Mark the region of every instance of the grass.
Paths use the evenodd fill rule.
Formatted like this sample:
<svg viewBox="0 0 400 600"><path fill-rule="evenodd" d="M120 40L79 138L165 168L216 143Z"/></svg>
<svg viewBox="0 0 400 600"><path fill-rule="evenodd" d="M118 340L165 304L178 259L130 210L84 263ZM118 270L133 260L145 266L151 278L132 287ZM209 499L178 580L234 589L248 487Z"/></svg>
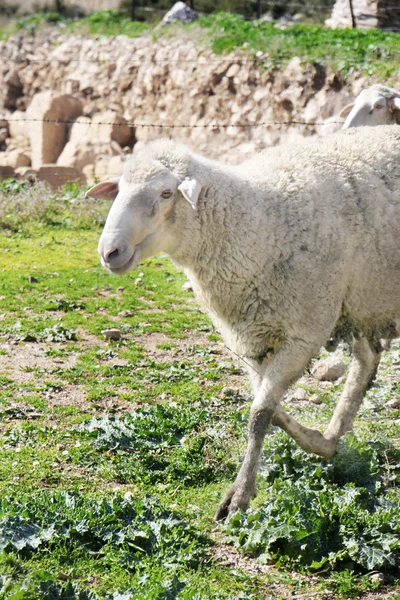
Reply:
<svg viewBox="0 0 400 600"><path fill-rule="evenodd" d="M265 64L266 68L277 63L286 62L295 57L299 57L306 62L317 62L328 66L341 72L345 77L351 69L357 69L369 75L375 75L383 79L393 76L400 68L400 35L376 30L342 29L330 29L319 25L301 24L285 29L276 29L273 23L244 21L239 15L220 13L219 15L202 18L198 25L208 30L212 50L218 54L245 49L246 54L260 51L268 54Z"/></svg>
<svg viewBox="0 0 400 600"><path fill-rule="evenodd" d="M112 10L104 10L81 19L69 20L52 13L39 14L11 22L7 28L0 31L0 39L5 39L18 31L34 31L45 26L57 26L62 22L64 32L68 33L110 36L123 34L129 37L151 34L154 40L166 36L192 38L203 48L210 48L217 54L228 54L234 51L240 51L246 57L254 57L257 52L262 52L261 67L267 68L284 66L292 58L299 57L306 63L318 63L340 72L343 78L347 77L351 71L356 70L384 82L394 78L400 67L400 34L380 30L344 29L329 29L321 25L302 23L283 29L277 29L274 22L252 21L245 20L238 14L222 12L203 17L194 23L185 26L178 24L163 28L155 29L155 23L133 22L125 15Z"/></svg>
<svg viewBox="0 0 400 600"><path fill-rule="evenodd" d="M362 597L377 590L378 597L398 598L400 538L399 452L398 410L388 418L384 403L398 393L398 382L389 378L399 360L399 344L386 354L377 384L371 389L357 421L356 437L348 436L333 461L322 461L301 451L281 432L272 430L267 439L259 477L259 495L248 513L235 516L229 523L216 527L212 518L220 498L238 468L245 445L248 389L242 366L230 358L206 316L199 311L190 293L182 290L183 277L164 256L156 256L123 278L115 278L99 267L96 248L106 206L91 206L86 214L80 202L83 192L71 187L54 196L42 189L8 182L2 184L3 202L15 207L0 233L2 258L0 288L0 600L78 599L82 600L179 599L203 600L287 598L294 594L312 597L327 594L339 599ZM326 424L342 385L321 385L306 378L300 385L310 394L319 393L322 404L290 403L290 412L307 424ZM119 342L105 341L101 331L116 326L124 334ZM371 571L381 573L383 580L370 579ZM46 208L37 212L39 196Z"/></svg>

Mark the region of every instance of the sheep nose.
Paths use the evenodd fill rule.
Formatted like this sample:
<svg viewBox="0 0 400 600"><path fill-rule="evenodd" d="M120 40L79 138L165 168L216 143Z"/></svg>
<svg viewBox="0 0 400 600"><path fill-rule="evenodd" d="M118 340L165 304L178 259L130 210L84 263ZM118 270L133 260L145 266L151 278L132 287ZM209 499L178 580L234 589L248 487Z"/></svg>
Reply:
<svg viewBox="0 0 400 600"><path fill-rule="evenodd" d="M116 248L116 249L108 251L103 254L103 258L106 263L110 263L115 259L118 257L120 252L118 248Z"/></svg>

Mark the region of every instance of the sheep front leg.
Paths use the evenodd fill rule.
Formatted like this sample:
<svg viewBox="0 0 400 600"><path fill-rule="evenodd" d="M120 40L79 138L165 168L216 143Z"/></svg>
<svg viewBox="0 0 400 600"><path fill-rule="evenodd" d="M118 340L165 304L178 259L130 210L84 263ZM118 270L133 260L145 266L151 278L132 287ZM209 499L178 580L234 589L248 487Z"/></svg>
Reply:
<svg viewBox="0 0 400 600"><path fill-rule="evenodd" d="M244 460L238 475L233 485L226 494L221 503L215 516L216 520L223 519L239 509L247 509L251 500L256 494L256 477L260 458L267 429L272 420L275 411L280 401L290 384L302 374L312 356L312 352L303 352L293 348L279 351L267 365L251 408L248 429L249 435L247 448Z"/></svg>

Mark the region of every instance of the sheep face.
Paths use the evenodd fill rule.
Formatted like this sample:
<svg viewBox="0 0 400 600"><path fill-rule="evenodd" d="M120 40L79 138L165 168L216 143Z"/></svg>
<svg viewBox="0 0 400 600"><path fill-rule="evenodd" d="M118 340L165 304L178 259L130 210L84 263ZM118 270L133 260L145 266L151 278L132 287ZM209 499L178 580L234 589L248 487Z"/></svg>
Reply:
<svg viewBox="0 0 400 600"><path fill-rule="evenodd" d="M186 200L194 207L201 187L195 181L187 179L182 181L178 176L158 161L140 161L136 159L127 163L123 175L118 181L101 183L89 190L86 195L97 198L115 197L100 239L98 248L102 265L115 274L127 273L143 260L161 251L169 252L173 249L176 238L176 214L177 203Z"/></svg>
<svg viewBox="0 0 400 600"><path fill-rule="evenodd" d="M396 117L395 113L400 110L400 98L396 97L391 98L384 95L376 89L371 88L362 91L356 99L354 103L348 105L340 112L340 117L347 117L342 129L354 127L385 125L396 123Z"/></svg>

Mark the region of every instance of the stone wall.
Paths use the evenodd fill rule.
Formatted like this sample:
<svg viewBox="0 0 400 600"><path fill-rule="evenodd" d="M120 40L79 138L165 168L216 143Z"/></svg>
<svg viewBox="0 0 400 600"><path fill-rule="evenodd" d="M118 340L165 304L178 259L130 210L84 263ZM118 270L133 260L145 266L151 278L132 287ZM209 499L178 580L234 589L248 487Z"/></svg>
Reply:
<svg viewBox="0 0 400 600"><path fill-rule="evenodd" d="M121 3L121 0L63 0L63 4L70 9L77 8L79 12L88 14L95 11L105 9L118 9ZM4 6L13 10L17 10L18 14L27 14L45 9L50 10L54 9L55 5L55 0L4 0Z"/></svg>
<svg viewBox="0 0 400 600"><path fill-rule="evenodd" d="M341 127L337 113L370 82L355 72L344 84L338 75L317 64L304 65L299 59L293 59L283 68L268 68L237 53L218 57L189 39L163 38L154 43L150 35L134 39L123 36L96 39L88 36L63 35L51 29L33 36L19 34L6 42L0 42L0 168L15 169L21 174L60 172L64 169L72 169L90 183L95 176L100 179L117 174L124 159L137 145L154 138L169 137L184 141L195 150L231 162L237 162L266 147ZM266 60L268 55L258 54L258 61ZM329 124L320 126L327 118Z"/></svg>

